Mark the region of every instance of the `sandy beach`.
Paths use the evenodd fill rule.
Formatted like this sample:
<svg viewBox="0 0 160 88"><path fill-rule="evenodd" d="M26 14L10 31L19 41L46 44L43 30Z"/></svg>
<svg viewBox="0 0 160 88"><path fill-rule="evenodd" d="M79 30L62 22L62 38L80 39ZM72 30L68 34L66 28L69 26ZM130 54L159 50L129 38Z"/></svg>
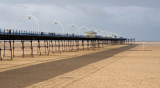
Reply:
<svg viewBox="0 0 160 88"><path fill-rule="evenodd" d="M160 10L160 0L0 0L0 88L160 88Z"/></svg>
<svg viewBox="0 0 160 88"><path fill-rule="evenodd" d="M72 52L56 53L52 55L48 56L36 56L33 58L28 57L24 58L16 58L12 61L0 61L0 87L3 88L25 88L23 87L30 88L160 88L160 53L160 42L145 42L144 46L142 42L137 42L138 45L126 45L106 46L106 47L94 50L81 50L77 52Z"/></svg>

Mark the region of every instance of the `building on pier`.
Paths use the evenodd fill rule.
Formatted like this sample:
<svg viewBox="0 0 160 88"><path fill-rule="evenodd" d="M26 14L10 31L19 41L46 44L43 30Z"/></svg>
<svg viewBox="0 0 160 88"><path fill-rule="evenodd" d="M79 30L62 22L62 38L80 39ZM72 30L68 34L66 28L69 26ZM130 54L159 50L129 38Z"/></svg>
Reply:
<svg viewBox="0 0 160 88"><path fill-rule="evenodd" d="M84 32L86 33L86 37L91 38L95 38L97 33L93 31L87 31L89 32Z"/></svg>

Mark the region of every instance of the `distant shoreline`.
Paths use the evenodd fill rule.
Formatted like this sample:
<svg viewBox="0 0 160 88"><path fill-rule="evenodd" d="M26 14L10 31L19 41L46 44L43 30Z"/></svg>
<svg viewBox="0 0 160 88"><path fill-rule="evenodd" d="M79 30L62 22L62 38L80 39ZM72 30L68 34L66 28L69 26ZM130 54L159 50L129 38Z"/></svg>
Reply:
<svg viewBox="0 0 160 88"><path fill-rule="evenodd" d="M160 42L160 41L134 41L137 42Z"/></svg>

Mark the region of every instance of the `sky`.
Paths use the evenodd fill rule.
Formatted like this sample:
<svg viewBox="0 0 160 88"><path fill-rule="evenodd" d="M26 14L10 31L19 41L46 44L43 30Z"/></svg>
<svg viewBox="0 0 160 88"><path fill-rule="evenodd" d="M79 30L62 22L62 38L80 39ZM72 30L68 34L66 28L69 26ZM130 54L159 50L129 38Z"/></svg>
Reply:
<svg viewBox="0 0 160 88"><path fill-rule="evenodd" d="M63 31L62 24L63 26L65 31L63 32L68 33L79 33L79 32L76 27L78 27L80 31L81 35L82 34L87 31L87 29L83 29L82 26L86 26L86 27L101 31L102 35L103 34L105 33L102 31L109 32L118 33L119 35L120 36L128 38L134 38L138 41L160 41L160 0L0 0L0 28L3 29L5 28L22 30L37 31L51 32L62 33ZM27 19L28 14L29 15L33 16L33 19ZM54 24L54 20L58 20L58 24ZM71 24L75 24L77 26L72 27Z"/></svg>

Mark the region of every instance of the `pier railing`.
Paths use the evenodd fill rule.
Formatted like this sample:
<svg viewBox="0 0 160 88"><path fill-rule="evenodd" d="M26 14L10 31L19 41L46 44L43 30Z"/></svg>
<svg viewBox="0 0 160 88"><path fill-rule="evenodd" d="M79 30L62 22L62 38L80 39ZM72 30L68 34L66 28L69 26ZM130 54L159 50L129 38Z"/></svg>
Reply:
<svg viewBox="0 0 160 88"><path fill-rule="evenodd" d="M44 36L48 37L46 36L51 37L64 37L68 38L66 37L70 38L74 38L72 37L77 38L92 38L107 39L124 39L124 40L127 38L116 38L106 37L99 35L95 35L94 37L90 37L83 35L70 34L66 33L64 34L60 33L48 32L42 32L34 31L20 30L16 30L12 29L14 30L8 29L0 29L0 34L3 35L18 35L33 36Z"/></svg>

